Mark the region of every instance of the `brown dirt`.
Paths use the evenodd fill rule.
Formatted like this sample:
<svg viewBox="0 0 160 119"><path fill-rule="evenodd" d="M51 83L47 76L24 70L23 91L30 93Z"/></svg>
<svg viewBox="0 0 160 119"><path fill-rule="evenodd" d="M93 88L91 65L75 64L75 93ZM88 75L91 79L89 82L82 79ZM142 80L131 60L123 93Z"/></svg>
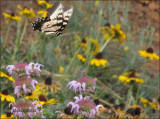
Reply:
<svg viewBox="0 0 160 119"><path fill-rule="evenodd" d="M139 0L131 2L132 6L131 5L129 17L131 24L137 28L137 32L140 32L141 30L141 28L145 28L150 22L151 27L155 28L154 39L155 37L155 39L151 47L155 50L153 51L159 51L160 41L158 40L160 40L159 36L160 30L160 14L159 16L160 10L160 4L158 0ZM155 60L154 60L152 61L147 66L149 70L151 66L153 71L154 72L159 73L159 61Z"/></svg>

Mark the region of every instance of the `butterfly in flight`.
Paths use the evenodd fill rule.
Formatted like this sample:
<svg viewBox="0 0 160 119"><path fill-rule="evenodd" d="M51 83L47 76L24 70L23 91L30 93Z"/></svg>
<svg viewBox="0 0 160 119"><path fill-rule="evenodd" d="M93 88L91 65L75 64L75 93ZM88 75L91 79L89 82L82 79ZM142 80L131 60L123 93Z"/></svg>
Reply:
<svg viewBox="0 0 160 119"><path fill-rule="evenodd" d="M38 20L36 20L36 21L32 23L32 26L34 31L38 30L42 32L45 32L47 36L48 35L53 35L57 36L60 35L67 25L72 15L73 11L73 7L71 6L67 6L63 8L63 7L59 2L55 2L53 5L53 7L49 9L47 14L46 17L38 18Z"/></svg>

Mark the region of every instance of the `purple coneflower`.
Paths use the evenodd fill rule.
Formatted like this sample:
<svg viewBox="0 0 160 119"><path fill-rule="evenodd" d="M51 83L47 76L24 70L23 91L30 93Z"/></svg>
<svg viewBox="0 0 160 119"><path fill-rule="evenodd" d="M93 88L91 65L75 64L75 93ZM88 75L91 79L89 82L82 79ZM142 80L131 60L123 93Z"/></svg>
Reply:
<svg viewBox="0 0 160 119"><path fill-rule="evenodd" d="M78 98L77 96L73 98L77 101L73 102L69 102L67 105L67 107L71 105L72 106L71 111L72 113L72 111L80 116L82 116L90 118L94 118L96 114L98 114L99 107L100 108L105 108L101 105L97 105L96 107L96 104L88 98L90 97L88 96L83 98L81 94Z"/></svg>
<svg viewBox="0 0 160 119"><path fill-rule="evenodd" d="M79 91L80 92L94 92L96 87L96 79L95 78L93 79L90 77L86 76L87 71L86 73L86 71L82 71L82 76L76 81L74 80L68 83L69 89L72 87L73 87L73 90L75 93Z"/></svg>
<svg viewBox="0 0 160 119"><path fill-rule="evenodd" d="M35 88L35 84L39 84L38 83L37 81L32 79L28 77L25 78L17 79L13 84L15 88L14 93L15 94L17 95L18 98L24 91L24 94L32 93Z"/></svg>
<svg viewBox="0 0 160 119"><path fill-rule="evenodd" d="M11 113L13 113L14 117L23 118L27 118L25 117L29 118L33 118L34 116L38 116L42 118L44 118L43 113L42 115L43 110L39 110L38 107L41 106L41 107L43 106L39 104L35 105L36 104L34 103L38 101L30 102L32 101L22 99L18 101L10 104L12 105Z"/></svg>
<svg viewBox="0 0 160 119"><path fill-rule="evenodd" d="M15 65L8 65L6 68L10 76L13 72L14 75L21 76L27 75L28 76L32 76L30 75L35 76L40 76L41 69L40 68L41 66L44 67L43 65L36 63L31 62L30 64L23 63L19 63Z"/></svg>

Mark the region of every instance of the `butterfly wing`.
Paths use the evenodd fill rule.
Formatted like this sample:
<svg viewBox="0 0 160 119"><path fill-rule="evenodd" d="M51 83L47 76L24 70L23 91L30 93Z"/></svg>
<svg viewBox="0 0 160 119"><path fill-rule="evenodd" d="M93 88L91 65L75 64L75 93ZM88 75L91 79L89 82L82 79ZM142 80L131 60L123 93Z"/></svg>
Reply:
<svg viewBox="0 0 160 119"><path fill-rule="evenodd" d="M72 15L73 11L73 7L72 6L68 6L64 8L63 11L64 11L63 16L63 23L60 30L62 32L64 30L68 23Z"/></svg>
<svg viewBox="0 0 160 119"><path fill-rule="evenodd" d="M42 28L42 32L44 32L48 35L57 35L59 31L59 30L61 27L63 23L63 10L62 6L59 2L55 2L57 3L54 3L53 7L48 10L47 18L48 16L50 19L50 21L43 24L41 30Z"/></svg>
<svg viewBox="0 0 160 119"><path fill-rule="evenodd" d="M48 17L41 17L43 18L38 18L38 20L34 21L36 22L31 23L34 31L38 30L41 31L41 28L44 23L50 21Z"/></svg>
<svg viewBox="0 0 160 119"><path fill-rule="evenodd" d="M53 7L49 9L46 17L45 18L41 17L43 18L36 20L33 24L32 22L33 30L38 30L44 32L48 35L56 35L56 36L60 35L68 23L68 22L72 15L73 11L73 10L72 6L68 6L63 9L62 5L58 2L55 2L53 5Z"/></svg>

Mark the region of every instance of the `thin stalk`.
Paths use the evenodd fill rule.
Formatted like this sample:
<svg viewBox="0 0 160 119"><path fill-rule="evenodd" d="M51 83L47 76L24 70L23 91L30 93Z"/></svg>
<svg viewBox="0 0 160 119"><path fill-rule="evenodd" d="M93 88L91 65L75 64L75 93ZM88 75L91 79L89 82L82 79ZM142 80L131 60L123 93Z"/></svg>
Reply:
<svg viewBox="0 0 160 119"><path fill-rule="evenodd" d="M100 50L101 53L107 45L113 37L112 35L105 43Z"/></svg>
<svg viewBox="0 0 160 119"><path fill-rule="evenodd" d="M35 93L39 103L40 105L40 101L36 90L35 88Z"/></svg>
<svg viewBox="0 0 160 119"><path fill-rule="evenodd" d="M134 102L133 91L133 86L132 83L129 87L127 101L128 99L127 108Z"/></svg>
<svg viewBox="0 0 160 119"><path fill-rule="evenodd" d="M80 50L81 47L79 47L78 50L77 50L69 63L68 68L67 66L66 72L69 70L76 56Z"/></svg>
<svg viewBox="0 0 160 119"><path fill-rule="evenodd" d="M16 39L16 48L15 46L12 58L13 62L15 59L15 57L18 49L21 44L23 38L26 31L27 23L28 25L28 20L26 18L25 24L23 29L22 34L19 40L19 38Z"/></svg>
<svg viewBox="0 0 160 119"><path fill-rule="evenodd" d="M19 45L21 44L23 38L26 31L27 26L28 22L28 19L26 19L25 22L22 34L20 38Z"/></svg>
<svg viewBox="0 0 160 119"><path fill-rule="evenodd" d="M8 27L6 35L4 41L4 43L3 47L5 47L8 37L9 31L10 33L10 29L12 25L13 24L9 24Z"/></svg>
<svg viewBox="0 0 160 119"><path fill-rule="evenodd" d="M3 114L3 111L4 103L1 103L1 114Z"/></svg>
<svg viewBox="0 0 160 119"><path fill-rule="evenodd" d="M97 80L97 84L98 83L101 85L110 92L115 96L121 100L122 100L124 99L115 92L103 83L101 81Z"/></svg>

